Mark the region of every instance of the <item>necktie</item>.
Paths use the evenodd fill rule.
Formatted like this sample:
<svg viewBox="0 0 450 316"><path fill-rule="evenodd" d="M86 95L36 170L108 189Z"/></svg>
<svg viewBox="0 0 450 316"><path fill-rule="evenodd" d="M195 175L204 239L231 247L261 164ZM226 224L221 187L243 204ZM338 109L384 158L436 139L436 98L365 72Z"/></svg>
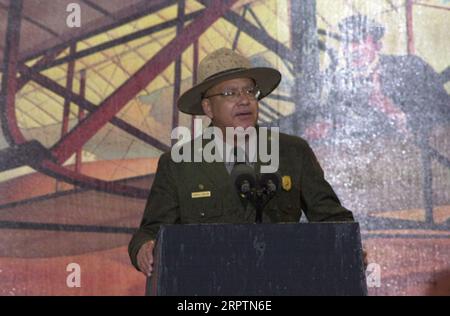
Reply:
<svg viewBox="0 0 450 316"><path fill-rule="evenodd" d="M246 164L251 165L248 160L248 157L244 151L241 147L234 147L232 150L232 155L228 155L233 158L228 159L231 161L225 161L226 169L230 175L234 167L240 164Z"/></svg>

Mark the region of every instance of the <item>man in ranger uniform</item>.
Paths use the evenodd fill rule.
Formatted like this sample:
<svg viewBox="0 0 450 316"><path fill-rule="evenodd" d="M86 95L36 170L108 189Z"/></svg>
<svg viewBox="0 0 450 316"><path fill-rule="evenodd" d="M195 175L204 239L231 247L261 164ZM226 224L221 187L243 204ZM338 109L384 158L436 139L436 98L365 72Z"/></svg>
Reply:
<svg viewBox="0 0 450 316"><path fill-rule="evenodd" d="M170 152L163 154L160 158L157 170L139 230L135 233L129 245L129 253L133 265L147 276L151 275L152 270L154 242L161 224L218 223L251 223L255 221L256 208L250 203L246 203L235 188L232 178L233 169L237 164L234 159L227 159L236 152L236 138L225 138L227 128L246 129L255 127L259 136L262 127L257 127L258 111L258 101L272 92L278 85L281 80L281 74L273 68L253 67L248 59L229 49L223 48L210 54L202 60L198 68L199 83L181 95L177 104L180 111L193 115L207 115L211 120L211 126L222 132L222 136L214 138L215 147L224 161L203 162L175 162ZM281 179L281 188L263 208L262 223L299 222L303 210L309 221L353 221L352 213L342 206L332 188L324 178L323 172L313 152L305 140L298 137L278 133L279 142L272 149L278 150L279 163L277 173ZM244 162L253 168L256 174L260 174L264 166L259 156L253 160L246 154Z"/></svg>

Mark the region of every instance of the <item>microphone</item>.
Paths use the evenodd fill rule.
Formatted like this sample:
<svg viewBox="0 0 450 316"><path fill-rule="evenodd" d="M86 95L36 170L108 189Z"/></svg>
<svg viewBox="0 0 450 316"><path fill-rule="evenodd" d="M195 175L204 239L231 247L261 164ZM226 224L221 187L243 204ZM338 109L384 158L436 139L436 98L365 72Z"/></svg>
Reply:
<svg viewBox="0 0 450 316"><path fill-rule="evenodd" d="M265 173L260 176L258 184L257 197L256 201L257 201L256 214L255 223L262 223L262 211L264 207L276 194L280 188L281 178L278 173Z"/></svg>
<svg viewBox="0 0 450 316"><path fill-rule="evenodd" d="M259 184L262 189L264 194L266 194L270 198L272 197L277 193L280 188L281 178L279 174L277 173L265 173L261 175L260 179Z"/></svg>
<svg viewBox="0 0 450 316"><path fill-rule="evenodd" d="M263 209L270 199L274 197L280 188L281 178L278 173L268 173L262 174L257 178L255 171L251 166L242 163L240 164L235 164L231 173L231 178L236 189L239 194L254 205L256 209L255 223L262 223L262 217Z"/></svg>
<svg viewBox="0 0 450 316"><path fill-rule="evenodd" d="M256 186L256 176L253 168L245 164L235 164L231 173L231 177L234 184L236 188L239 193L244 195L249 198Z"/></svg>

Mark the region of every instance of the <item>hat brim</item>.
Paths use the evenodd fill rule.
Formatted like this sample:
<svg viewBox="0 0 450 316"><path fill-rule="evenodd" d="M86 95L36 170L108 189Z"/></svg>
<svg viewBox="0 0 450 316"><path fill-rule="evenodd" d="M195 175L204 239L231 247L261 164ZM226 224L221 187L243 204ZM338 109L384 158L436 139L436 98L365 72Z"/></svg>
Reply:
<svg viewBox="0 0 450 316"><path fill-rule="evenodd" d="M201 106L202 96L207 90L223 81L239 78L250 78L254 80L261 92L259 99L263 98L272 92L279 84L281 80L281 73L277 70L273 68L263 67L257 67L253 68L232 70L210 79L207 79L188 90L181 95L177 101L177 105L180 111L192 115L205 115Z"/></svg>

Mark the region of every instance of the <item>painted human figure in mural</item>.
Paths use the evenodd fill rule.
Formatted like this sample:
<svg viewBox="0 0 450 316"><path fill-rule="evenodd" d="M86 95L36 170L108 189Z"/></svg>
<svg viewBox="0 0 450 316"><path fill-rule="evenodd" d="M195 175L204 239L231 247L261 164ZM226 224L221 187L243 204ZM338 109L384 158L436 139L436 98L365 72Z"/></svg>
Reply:
<svg viewBox="0 0 450 316"><path fill-rule="evenodd" d="M343 19L339 24L339 29L342 35L342 63L329 79L329 90L328 101L321 112L325 113L325 123L320 124L320 128L311 129L307 131L311 137L324 136L336 138L371 138L394 133L403 133L410 132L418 138L426 138L432 127L441 123L449 122L450 116L450 97L443 86L444 81L434 69L419 57L413 55L397 56L381 54L383 34L385 30L383 26L375 21L361 15L355 15Z"/></svg>
<svg viewBox="0 0 450 316"><path fill-rule="evenodd" d="M321 110L321 120L306 129L305 134L308 139L323 139L334 144L346 143L355 144L359 142L370 144L374 141L396 138L403 142L407 139L420 149L422 164L418 169L422 169L424 203L427 210L427 220L432 221L432 182L431 159L434 158L450 168L449 159L432 148L428 143L433 127L450 123L450 97L444 87L445 80L429 65L419 57L414 55L393 56L381 54L382 44L385 29L381 24L362 15L353 15L342 20L338 25L341 36L342 57L340 63L333 72L325 76L327 84L323 85L328 97ZM392 150L381 146L377 149L387 154Z"/></svg>

